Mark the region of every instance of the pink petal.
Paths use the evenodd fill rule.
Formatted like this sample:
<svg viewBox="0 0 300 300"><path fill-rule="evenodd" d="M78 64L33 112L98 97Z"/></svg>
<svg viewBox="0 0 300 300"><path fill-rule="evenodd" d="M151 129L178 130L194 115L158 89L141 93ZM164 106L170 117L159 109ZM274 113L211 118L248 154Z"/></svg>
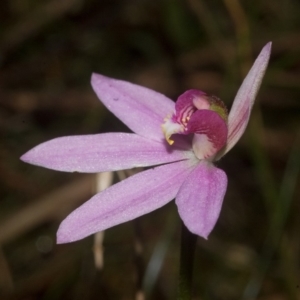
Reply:
<svg viewBox="0 0 300 300"><path fill-rule="evenodd" d="M190 152L177 149L169 146L166 142L160 143L134 134L126 133L107 133L103 134L76 136L70 136L57 138L41 144L32 149L21 157L23 161L55 170L71 172L89 172L93 173L98 172L118 170L144 166L148 166L187 159Z"/></svg>
<svg viewBox="0 0 300 300"><path fill-rule="evenodd" d="M72 242L83 238L94 233L98 232L127 221L131 220L148 213L161 207L173 199L176 195L183 182L193 167L189 161L183 161L157 167L137 174L108 188L102 192L96 195L80 207L71 213L61 224L57 233L57 243L63 243Z"/></svg>
<svg viewBox="0 0 300 300"><path fill-rule="evenodd" d="M131 130L140 135L148 138L161 141L164 137L161 128L164 118L169 114L173 112L175 105L173 101L161 94L147 88L124 81L113 79L97 74L93 74L91 82L94 90L99 98L107 108L128 126Z"/></svg>
<svg viewBox="0 0 300 300"><path fill-rule="evenodd" d="M248 123L252 107L254 103L255 98L259 89L268 64L270 56L272 43L270 41L262 50L253 65L251 69L247 75L238 91L229 114L228 119L228 140L226 148L223 153L223 155L229 151L237 142L243 134L245 130Z"/></svg>
<svg viewBox="0 0 300 300"><path fill-rule="evenodd" d="M194 152L198 159L206 159L216 154L225 144L227 140L227 124L218 113L210 110L197 110L191 117L188 123L186 133L194 133L193 144L193 148Z"/></svg>
<svg viewBox="0 0 300 300"><path fill-rule="evenodd" d="M217 222L220 212L227 185L227 177L224 171L215 167L214 165L206 161L202 161L189 175L181 187L176 197L176 203L178 207L178 211L181 218L188 229L193 233L203 237L207 238Z"/></svg>
<svg viewBox="0 0 300 300"><path fill-rule="evenodd" d="M187 90L186 92L179 96L175 104L175 112L174 119L176 119L176 121L181 122L183 118L184 119L185 119L191 115L194 111L202 109L209 109L210 107L210 103L206 94L199 90L194 89L190 90Z"/></svg>

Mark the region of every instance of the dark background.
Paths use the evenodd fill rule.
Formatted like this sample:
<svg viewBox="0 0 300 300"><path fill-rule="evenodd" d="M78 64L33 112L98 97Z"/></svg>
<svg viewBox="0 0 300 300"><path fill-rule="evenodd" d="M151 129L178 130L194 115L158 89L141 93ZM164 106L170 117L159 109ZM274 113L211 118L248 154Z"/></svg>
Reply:
<svg viewBox="0 0 300 300"><path fill-rule="evenodd" d="M187 89L197 88L219 96L229 107L242 80L262 47L269 41L273 41L272 57L246 133L234 149L218 165L228 174L229 184L220 218L207 242L199 237L194 268L194 299L300 299L299 261L300 249L299 187L300 143L299 129L300 105L300 2L296 0L262 1L242 0L84 0L7 0L0 3L0 201L0 299L144 299L136 294L142 285L147 299L174 299L176 294L179 254L180 221L173 202L153 213L106 231L104 242L104 267L101 271L95 267L93 250L94 238L90 237L72 244L55 245L55 235L59 224L68 213L85 201L95 192L95 175L61 173L25 164L19 160L20 155L39 143L58 136L129 130L97 101L90 85L91 72L96 72L149 87L175 99Z"/></svg>

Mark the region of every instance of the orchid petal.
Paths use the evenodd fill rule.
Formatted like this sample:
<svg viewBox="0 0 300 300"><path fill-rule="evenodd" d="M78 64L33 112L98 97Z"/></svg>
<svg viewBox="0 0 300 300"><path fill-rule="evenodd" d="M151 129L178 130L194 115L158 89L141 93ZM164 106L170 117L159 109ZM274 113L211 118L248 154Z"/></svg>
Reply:
<svg viewBox="0 0 300 300"><path fill-rule="evenodd" d="M206 159L216 154L225 144L227 140L227 125L223 118L217 113L213 111L209 110L197 110L191 117L187 125L186 133L194 133L193 144L193 148L194 152L198 159Z"/></svg>
<svg viewBox="0 0 300 300"><path fill-rule="evenodd" d="M83 238L97 232L128 221L148 213L161 207L166 204L174 198L183 182L193 167L189 161L183 161L157 167L137 174L110 187L93 197L88 201L69 215L61 224L57 233L57 243L63 243L72 242Z"/></svg>
<svg viewBox="0 0 300 300"><path fill-rule="evenodd" d="M215 167L210 162L202 161L189 175L181 187L176 197L176 202L179 214L185 225L191 232L200 236L207 238L217 222L219 216L227 186L227 177L224 171Z"/></svg>
<svg viewBox="0 0 300 300"><path fill-rule="evenodd" d="M238 91L229 114L228 119L228 140L227 145L222 154L223 155L227 153L237 142L243 134L245 130L249 120L252 107L254 103L255 98L259 89L269 61L271 51L271 47L272 43L270 42L264 46L264 47L257 58Z"/></svg>
<svg viewBox="0 0 300 300"><path fill-rule="evenodd" d="M127 82L110 78L97 74L93 74L92 77L91 83L95 92L103 104L122 121L134 132L142 136L152 139L160 141L164 138L161 128L165 116L173 112L175 106L174 102L165 96L159 93L144 87Z"/></svg>
<svg viewBox="0 0 300 300"><path fill-rule="evenodd" d="M193 89L192 90L188 90L178 97L178 98L175 104L175 112L174 119L179 122L186 119L191 115L194 111L202 109L208 109L210 108L210 104L208 96L203 92L199 90Z"/></svg>
<svg viewBox="0 0 300 300"><path fill-rule="evenodd" d="M55 170L71 172L87 172L92 173L125 169L136 167L148 166L177 161L187 159L190 152L172 148L166 142L160 143L134 134L126 133L106 133L102 134L75 136L70 136L57 138L41 144L35 147L21 157L23 161Z"/></svg>

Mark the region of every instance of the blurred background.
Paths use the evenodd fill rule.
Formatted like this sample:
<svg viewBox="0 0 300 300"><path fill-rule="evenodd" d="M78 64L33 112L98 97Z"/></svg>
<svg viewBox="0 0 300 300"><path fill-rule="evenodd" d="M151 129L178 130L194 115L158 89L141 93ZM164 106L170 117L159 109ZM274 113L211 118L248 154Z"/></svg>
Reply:
<svg viewBox="0 0 300 300"><path fill-rule="evenodd" d="M0 299L174 299L176 294L179 258L180 220L173 202L161 209L136 220L107 230L103 242L101 236L91 237L72 244L56 245L55 238L57 228L66 215L92 196L96 190L96 175L62 173L25 164L18 159L21 155L37 144L58 136L98 133L109 131L129 131L126 127L99 103L90 85L90 75L94 72L140 84L160 92L175 100L184 90L196 88L218 96L230 107L238 87L262 47L269 41L273 41L272 57L246 133L234 149L217 164L228 174L229 184L220 218L208 240L198 239L194 269L194 299L300 299L300 234L299 202L300 132L300 2L296 0L262 1L239 0L51 0L6 0L0 2L0 129L1 133L0 160ZM112 175L115 182L130 174L126 172Z"/></svg>

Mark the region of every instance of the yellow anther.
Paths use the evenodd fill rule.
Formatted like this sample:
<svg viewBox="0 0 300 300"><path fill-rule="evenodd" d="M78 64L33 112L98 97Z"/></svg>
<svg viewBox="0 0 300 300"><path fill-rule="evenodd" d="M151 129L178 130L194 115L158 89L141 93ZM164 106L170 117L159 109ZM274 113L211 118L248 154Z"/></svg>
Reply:
<svg viewBox="0 0 300 300"><path fill-rule="evenodd" d="M168 144L171 145L174 143L174 140L168 139L167 140Z"/></svg>

